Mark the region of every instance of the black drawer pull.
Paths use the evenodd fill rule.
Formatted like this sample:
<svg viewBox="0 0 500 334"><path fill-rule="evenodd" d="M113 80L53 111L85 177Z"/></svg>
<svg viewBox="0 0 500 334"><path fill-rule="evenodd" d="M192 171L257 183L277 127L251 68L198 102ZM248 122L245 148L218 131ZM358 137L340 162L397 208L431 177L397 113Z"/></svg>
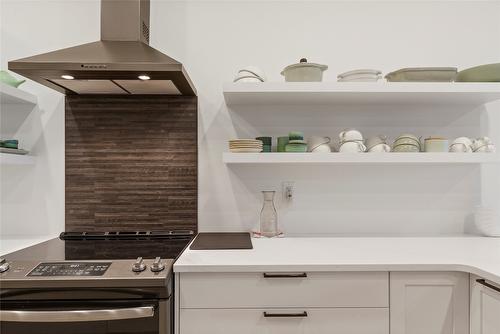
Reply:
<svg viewBox="0 0 500 334"><path fill-rule="evenodd" d="M263 273L263 277L266 278L305 278L307 277L307 273L303 272L304 273L292 273L288 274L280 273L273 274L267 273Z"/></svg>
<svg viewBox="0 0 500 334"><path fill-rule="evenodd" d="M476 282L481 284L495 291L500 292L500 288L498 288L498 287L491 284L485 281L487 280L483 279L477 279Z"/></svg>
<svg viewBox="0 0 500 334"><path fill-rule="evenodd" d="M302 311L304 312L296 313L273 313L263 312L264 317L271 318L279 318L298 317L307 317L308 315L306 311Z"/></svg>

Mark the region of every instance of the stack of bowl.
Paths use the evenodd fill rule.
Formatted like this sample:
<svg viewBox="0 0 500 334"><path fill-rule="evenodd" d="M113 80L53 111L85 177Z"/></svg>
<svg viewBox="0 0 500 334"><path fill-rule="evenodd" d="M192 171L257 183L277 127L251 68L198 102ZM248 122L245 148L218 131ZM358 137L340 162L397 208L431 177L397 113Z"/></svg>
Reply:
<svg viewBox="0 0 500 334"><path fill-rule="evenodd" d="M393 152L420 152L421 150L421 140L414 135L410 134L403 134L396 139L393 145Z"/></svg>
<svg viewBox="0 0 500 334"><path fill-rule="evenodd" d="M263 144L262 141L253 139L237 139L235 140L229 140L229 146L230 152L235 153L257 153L262 152L263 148Z"/></svg>
<svg viewBox="0 0 500 334"><path fill-rule="evenodd" d="M294 131L289 133L289 141L288 143L285 147L285 152L307 152L307 143L304 139L304 134L298 131Z"/></svg>
<svg viewBox="0 0 500 334"><path fill-rule="evenodd" d="M234 77L234 82L262 82L266 81L266 77L263 71L259 68L255 66L247 66L239 70L235 78Z"/></svg>

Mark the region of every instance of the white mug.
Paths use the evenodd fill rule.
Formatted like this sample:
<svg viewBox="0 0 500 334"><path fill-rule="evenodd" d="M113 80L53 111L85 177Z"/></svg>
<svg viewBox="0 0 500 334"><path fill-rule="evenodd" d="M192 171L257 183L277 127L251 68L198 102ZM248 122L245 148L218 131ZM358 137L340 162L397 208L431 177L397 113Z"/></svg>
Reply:
<svg viewBox="0 0 500 334"><path fill-rule="evenodd" d="M390 145L382 143L374 146L369 149L368 152L391 152L391 148Z"/></svg>
<svg viewBox="0 0 500 334"><path fill-rule="evenodd" d="M329 146L327 145L331 142L331 138L329 137L313 136L309 138L308 143L308 151L312 152L321 145L327 144L325 145Z"/></svg>
<svg viewBox="0 0 500 334"><path fill-rule="evenodd" d="M472 148L469 146L463 143L453 143L450 145L449 152L458 153L465 153L472 152Z"/></svg>
<svg viewBox="0 0 500 334"><path fill-rule="evenodd" d="M343 143L351 141L362 141L363 139L363 135L358 130L354 129L349 129L341 132L339 135L340 142Z"/></svg>
<svg viewBox="0 0 500 334"><path fill-rule="evenodd" d="M346 153L354 153L365 152L366 150L366 146L362 143L358 141L350 141L348 142L344 142L340 147L339 152Z"/></svg>

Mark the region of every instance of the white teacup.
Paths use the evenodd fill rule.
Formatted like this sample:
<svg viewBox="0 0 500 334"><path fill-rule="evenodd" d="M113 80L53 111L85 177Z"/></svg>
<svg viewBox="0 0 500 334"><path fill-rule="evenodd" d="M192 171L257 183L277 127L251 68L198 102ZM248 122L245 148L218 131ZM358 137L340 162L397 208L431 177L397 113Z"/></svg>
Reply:
<svg viewBox="0 0 500 334"><path fill-rule="evenodd" d="M495 145L491 144L487 144L476 148L474 151L475 152L496 153L496 149Z"/></svg>
<svg viewBox="0 0 500 334"><path fill-rule="evenodd" d="M473 143L471 139L467 137L457 137L450 146L449 151L452 152L456 152L469 153L473 151L472 147Z"/></svg>
<svg viewBox="0 0 500 334"><path fill-rule="evenodd" d="M390 145L382 143L380 144L375 145L368 150L368 152L380 152L382 153L391 152L391 148Z"/></svg>
<svg viewBox="0 0 500 334"><path fill-rule="evenodd" d="M472 146L473 152L488 152L492 153L496 151L496 149L489 137L483 137L475 140L473 142Z"/></svg>
<svg viewBox="0 0 500 334"><path fill-rule="evenodd" d="M354 129L348 129L343 131L339 134L339 138L341 143L342 144L346 142L359 141L363 141L363 135L358 130Z"/></svg>
<svg viewBox="0 0 500 334"><path fill-rule="evenodd" d="M362 142L356 141L347 141L349 142L344 142L340 147L339 152L346 153L357 153L364 152L366 151L366 147Z"/></svg>
<svg viewBox="0 0 500 334"><path fill-rule="evenodd" d="M311 152L316 153L330 153L331 151L330 145L326 144L322 144L315 147Z"/></svg>
<svg viewBox="0 0 500 334"><path fill-rule="evenodd" d="M329 137L313 136L308 139L308 151L311 152L315 151L319 146L323 145L330 146L328 145L331 141L331 138Z"/></svg>
<svg viewBox="0 0 500 334"><path fill-rule="evenodd" d="M376 136L368 138L365 142L366 146L368 151L370 151L374 146L382 144L387 144L387 138L386 136L378 135L380 136Z"/></svg>

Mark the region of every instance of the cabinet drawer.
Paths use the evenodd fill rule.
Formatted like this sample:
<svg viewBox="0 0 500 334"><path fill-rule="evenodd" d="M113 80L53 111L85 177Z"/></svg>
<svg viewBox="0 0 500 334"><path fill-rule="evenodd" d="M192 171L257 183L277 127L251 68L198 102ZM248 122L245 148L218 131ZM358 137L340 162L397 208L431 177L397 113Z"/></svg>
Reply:
<svg viewBox="0 0 500 334"><path fill-rule="evenodd" d="M327 273L316 272L312 273L294 273L288 277L280 277L282 273L222 273L180 273L180 308L236 308L283 307L389 307L388 272L343 272ZM294 277L304 275L308 277Z"/></svg>
<svg viewBox="0 0 500 334"><path fill-rule="evenodd" d="M389 334L389 313L387 308L337 308L335 309L251 309L183 309L180 313L180 334L232 334L236 333L241 334L350 334ZM288 317L283 315L294 315L294 313L299 316ZM264 316L264 312L268 313L271 317ZM281 317L275 315L282 315Z"/></svg>

